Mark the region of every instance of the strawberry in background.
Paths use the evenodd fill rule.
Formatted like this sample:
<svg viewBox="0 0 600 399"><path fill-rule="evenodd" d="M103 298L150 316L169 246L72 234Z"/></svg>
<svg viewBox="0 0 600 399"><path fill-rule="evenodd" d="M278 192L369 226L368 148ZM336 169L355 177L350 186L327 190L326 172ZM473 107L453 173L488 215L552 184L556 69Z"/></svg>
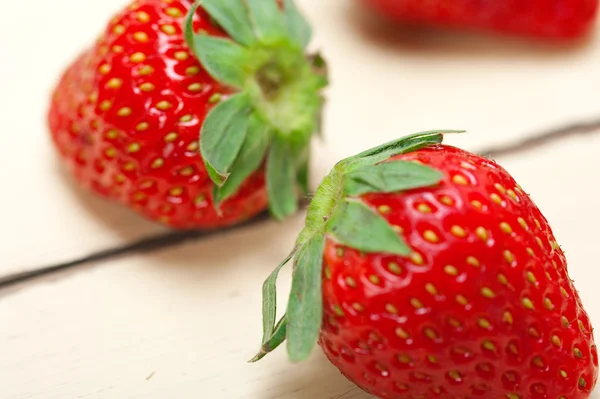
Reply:
<svg viewBox="0 0 600 399"><path fill-rule="evenodd" d="M425 132L393 141L339 162L319 187L309 207L305 225L289 255L263 285L263 344L253 361L257 361L286 341L290 361L303 361L309 356L317 341L329 360L350 380L369 393L385 399L478 399L588 399L598 380L598 354L591 323L568 272L566 257L555 239L551 227L531 198L506 170L494 162L463 150L442 144L442 132ZM292 285L286 311L276 324L276 280L280 269L288 263L293 263Z"/></svg>
<svg viewBox="0 0 600 399"><path fill-rule="evenodd" d="M531 37L562 40L569 39L577 39L587 35L595 23L599 0L413 0L360 0L382 14L399 21L409 23L445 26L493 31Z"/></svg>
<svg viewBox="0 0 600 399"><path fill-rule="evenodd" d="M307 188L310 137L318 131L323 100L321 92L327 83L323 58L305 54L312 30L291 0L204 0L195 3L187 0L137 0L113 17L98 40L68 67L54 91L48 117L53 140L65 163L80 184L96 193L122 203L150 219L175 228L213 228L239 223L268 208L276 219L282 219L296 211L298 198Z"/></svg>

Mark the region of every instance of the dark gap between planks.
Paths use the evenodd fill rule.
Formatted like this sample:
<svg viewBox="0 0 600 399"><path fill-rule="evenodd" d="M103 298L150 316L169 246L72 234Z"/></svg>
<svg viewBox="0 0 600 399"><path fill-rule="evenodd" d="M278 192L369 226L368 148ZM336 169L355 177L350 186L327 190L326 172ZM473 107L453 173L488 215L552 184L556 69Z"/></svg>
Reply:
<svg viewBox="0 0 600 399"><path fill-rule="evenodd" d="M31 271L13 274L0 278L0 289L8 287L31 280L90 263L109 259L134 253L148 252L177 245L209 236L216 236L241 227L258 224L270 219L270 215L266 212L251 220L239 225L212 231L180 231L147 238L138 241L121 247L104 250L73 261L39 268ZM492 159L499 157L513 155L529 151L554 142L576 136L597 133L600 129L600 119L586 122L575 123L541 132L512 143L485 148L474 152ZM309 200L303 200L302 209L306 208Z"/></svg>

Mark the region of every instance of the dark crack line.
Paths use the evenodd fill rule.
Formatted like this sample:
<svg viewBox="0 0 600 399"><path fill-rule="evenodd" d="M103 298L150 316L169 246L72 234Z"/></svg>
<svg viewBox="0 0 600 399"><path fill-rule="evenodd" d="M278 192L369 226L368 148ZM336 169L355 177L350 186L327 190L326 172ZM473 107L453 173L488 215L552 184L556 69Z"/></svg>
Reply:
<svg viewBox="0 0 600 399"><path fill-rule="evenodd" d="M100 251L74 261L58 264L20 273L13 274L0 278L0 289L4 288L30 280L94 262L118 257L133 253L142 253L164 248L178 245L204 237L215 236L226 233L232 230L236 230L246 226L254 225L272 219L267 212L263 212L258 216L244 223L229 227L216 230L201 230L169 232L164 234L143 239L128 245L116 248Z"/></svg>
<svg viewBox="0 0 600 399"><path fill-rule="evenodd" d="M236 230L242 227L258 224L271 219L267 212L245 223L223 229L207 231L184 231L165 234L147 238L125 246L97 252L74 261L49 266L30 271L10 275L0 278L0 289L9 287L14 285L76 267L133 253L149 252L163 248L179 245L188 241L193 241L201 238L223 234L231 230ZM494 146L474 152L490 158L494 158L514 155L533 150L546 145L575 136L596 133L600 132L600 120L592 120L585 122L572 124L528 136L524 139L505 145ZM302 209L306 208L308 200L302 202Z"/></svg>
<svg viewBox="0 0 600 399"><path fill-rule="evenodd" d="M540 132L536 134L526 136L523 140L518 141L504 145L493 146L474 152L489 158L495 158L505 156L510 156L529 151L553 143L553 142L568 139L575 136L599 133L600 127L600 119L568 125L550 130Z"/></svg>

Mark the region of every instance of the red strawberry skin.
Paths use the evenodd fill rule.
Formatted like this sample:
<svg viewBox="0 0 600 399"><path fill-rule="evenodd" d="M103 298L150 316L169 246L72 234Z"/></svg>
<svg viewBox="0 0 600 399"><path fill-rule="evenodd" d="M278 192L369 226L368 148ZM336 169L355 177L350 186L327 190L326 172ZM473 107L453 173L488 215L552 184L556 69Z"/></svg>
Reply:
<svg viewBox="0 0 600 399"><path fill-rule="evenodd" d="M598 0L542 0L522 1L516 0L494 1L468 0L362 0L367 4L377 10L397 20L413 23L481 29L528 36L561 39L568 39L579 38L587 34L592 27L596 17L598 5Z"/></svg>
<svg viewBox="0 0 600 399"><path fill-rule="evenodd" d="M80 183L95 192L135 209L147 218L178 228L211 228L234 224L249 218L266 209L268 203L263 173L259 170L248 178L236 195L221 204L222 215L218 215L212 205L211 192L213 185L207 174L198 150L198 134L205 118L220 95L227 96L227 90L209 76L189 49L182 35L182 25L192 1L139 0L133 3L113 18L96 44L82 55L66 70L54 92L48 118L53 140L62 157ZM197 11L194 27L216 35L225 35L211 24L205 12Z"/></svg>
<svg viewBox="0 0 600 399"><path fill-rule="evenodd" d="M567 272L565 256L556 243L550 226L537 207L504 169L491 161L449 146L439 145L393 158L417 161L443 172L446 176L438 186L392 194L367 194L362 198L394 226L414 252L410 257L360 253L328 239L324 256L323 286L324 316L319 343L329 359L349 379L365 390L382 398L404 399L429 398L561 398L578 399L589 398L598 377L598 357L590 322Z"/></svg>

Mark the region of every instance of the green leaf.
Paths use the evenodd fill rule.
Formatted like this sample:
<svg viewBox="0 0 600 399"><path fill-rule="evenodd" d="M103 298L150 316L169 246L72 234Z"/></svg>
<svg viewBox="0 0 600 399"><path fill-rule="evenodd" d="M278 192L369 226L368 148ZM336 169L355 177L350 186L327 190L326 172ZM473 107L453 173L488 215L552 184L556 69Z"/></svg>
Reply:
<svg viewBox="0 0 600 399"><path fill-rule="evenodd" d="M214 183L220 186L224 184L229 175L229 170L241 149L246 137L250 108L248 95L241 93L233 96L213 108L206 118L200 134L200 150L208 172Z"/></svg>
<svg viewBox="0 0 600 399"><path fill-rule="evenodd" d="M244 181L254 172L259 168L265 156L269 143L270 134L269 129L255 114L251 114L248 124L246 138L238 155L230 169L230 176L222 186L216 188L214 200L216 205L235 194Z"/></svg>
<svg viewBox="0 0 600 399"><path fill-rule="evenodd" d="M405 256L411 253L410 249L382 216L361 201L353 200L346 200L338 205L326 227L326 232L331 235L339 242L344 245L366 252L381 252Z"/></svg>
<svg viewBox="0 0 600 399"><path fill-rule="evenodd" d="M283 141L279 138L275 137L271 145L267 159L266 182L270 208L271 212L276 219L281 220L297 212L298 207L296 185L296 172L293 157L288 143Z"/></svg>
<svg viewBox="0 0 600 399"><path fill-rule="evenodd" d="M305 360L310 354L317 340L322 320L322 303L321 278L325 237L321 235L315 235L299 248L295 257L292 286L287 309L287 349L291 361L295 362Z"/></svg>
<svg viewBox="0 0 600 399"><path fill-rule="evenodd" d="M193 48L195 53L206 70L215 80L239 88L243 87L247 74L243 66L248 64L251 58L251 54L248 50L236 43L228 39L213 37L206 34L198 34L193 37Z"/></svg>
<svg viewBox="0 0 600 399"><path fill-rule="evenodd" d="M430 186L437 184L442 179L443 174L437 170L430 167L413 162L407 161L393 161L372 165L366 166L348 173L344 177L344 185L345 193L352 196L358 196L369 192L388 193Z"/></svg>
<svg viewBox="0 0 600 399"><path fill-rule="evenodd" d="M275 349L286 339L287 331L287 320L285 314L277 324L274 329L273 334L267 338L263 343L260 350L250 361L252 363L257 362L269 353Z"/></svg>
<svg viewBox="0 0 600 399"><path fill-rule="evenodd" d="M191 49L195 49L194 41L193 18L196 12L200 5L200 1L196 1L191 7L186 16L184 23L184 37L186 42Z"/></svg>
<svg viewBox="0 0 600 399"><path fill-rule="evenodd" d="M237 0L201 0L200 4L208 13L211 17L215 19L224 30L237 42L245 46L250 46L255 42L255 38L252 25L246 8L245 1Z"/></svg>
<svg viewBox="0 0 600 399"><path fill-rule="evenodd" d="M451 130L437 130L433 131L422 132L407 136L381 145L368 150L342 161L348 165L347 171L367 165L374 165L396 155L412 152L425 147L440 144L443 140L443 135L451 133L459 133L463 131Z"/></svg>
<svg viewBox="0 0 600 399"><path fill-rule="evenodd" d="M300 13L293 0L285 0L284 7L285 17L285 21L289 35L295 43L303 49L307 47L310 42L312 34L311 28L308 22Z"/></svg>
<svg viewBox="0 0 600 399"><path fill-rule="evenodd" d="M280 271L294 256L296 252L294 249L277 267L265 281L263 284L262 295L263 334L263 343L267 341L271 336L273 334L276 316L277 303L276 290L276 283Z"/></svg>
<svg viewBox="0 0 600 399"><path fill-rule="evenodd" d="M250 11L250 15L254 25L254 29L257 37L264 42L272 42L280 39L286 37L287 33L284 24L284 19L282 13L275 0L246 0Z"/></svg>

